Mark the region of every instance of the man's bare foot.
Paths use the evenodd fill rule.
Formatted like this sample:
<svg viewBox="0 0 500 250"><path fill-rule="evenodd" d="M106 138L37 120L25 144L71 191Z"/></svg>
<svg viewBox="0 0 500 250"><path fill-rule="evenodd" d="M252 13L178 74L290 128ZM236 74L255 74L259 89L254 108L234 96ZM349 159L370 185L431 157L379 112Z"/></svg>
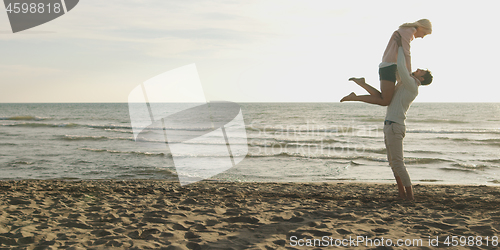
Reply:
<svg viewBox="0 0 500 250"><path fill-rule="evenodd" d="M407 186L409 187L405 187L406 196L406 200L409 201L413 201L414 199L412 188L412 186Z"/></svg>
<svg viewBox="0 0 500 250"><path fill-rule="evenodd" d="M407 199L406 195L407 194L403 192L402 194L400 191L398 198L402 200L406 200Z"/></svg>
<svg viewBox="0 0 500 250"><path fill-rule="evenodd" d="M340 102L349 101L354 101L354 98L358 96L353 92L348 95L344 97L340 100Z"/></svg>
<svg viewBox="0 0 500 250"><path fill-rule="evenodd" d="M363 77L359 78L352 77L348 79L350 80L348 81L353 81L359 85L364 84L365 84L365 78Z"/></svg>

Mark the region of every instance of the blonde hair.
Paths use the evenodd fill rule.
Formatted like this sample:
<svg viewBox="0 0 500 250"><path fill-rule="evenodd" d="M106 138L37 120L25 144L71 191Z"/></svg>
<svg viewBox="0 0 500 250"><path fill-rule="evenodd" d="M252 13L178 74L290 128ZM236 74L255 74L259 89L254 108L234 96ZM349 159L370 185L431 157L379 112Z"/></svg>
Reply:
<svg viewBox="0 0 500 250"><path fill-rule="evenodd" d="M399 26L400 28L405 27L415 27L413 28L421 27L429 31L429 34L432 33L432 26L431 22L427 19L421 19L417 21L412 23L405 23Z"/></svg>

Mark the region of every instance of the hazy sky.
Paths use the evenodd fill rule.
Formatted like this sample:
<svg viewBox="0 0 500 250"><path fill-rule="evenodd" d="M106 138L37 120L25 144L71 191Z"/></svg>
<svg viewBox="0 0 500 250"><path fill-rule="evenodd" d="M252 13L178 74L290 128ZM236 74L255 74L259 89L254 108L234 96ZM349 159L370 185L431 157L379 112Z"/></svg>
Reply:
<svg viewBox="0 0 500 250"><path fill-rule="evenodd" d="M147 0L82 0L74 9L57 19L29 30L13 34L5 11L0 12L0 102L126 102L132 88L161 73L195 62L207 100L223 100L239 102L336 102L352 91L363 95L363 90L347 79L352 76L365 76L368 82L379 89L378 68L385 47L392 33L400 24L427 18L433 23L433 34L421 39L415 39L411 44L413 69L428 68L433 72L434 80L430 86L421 87L416 102L499 102L500 81L496 76L500 55L498 43L498 3L494 1L371 1L253 0L249 1Z"/></svg>

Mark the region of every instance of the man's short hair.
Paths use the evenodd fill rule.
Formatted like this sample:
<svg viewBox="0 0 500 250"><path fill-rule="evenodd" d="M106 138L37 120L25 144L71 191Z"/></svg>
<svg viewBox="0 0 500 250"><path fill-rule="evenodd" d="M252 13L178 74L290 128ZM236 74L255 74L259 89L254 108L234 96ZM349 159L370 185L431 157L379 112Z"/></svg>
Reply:
<svg viewBox="0 0 500 250"><path fill-rule="evenodd" d="M420 83L423 85L427 85L431 84L431 83L433 79L433 77L430 71L427 70L425 75L421 76L425 79Z"/></svg>

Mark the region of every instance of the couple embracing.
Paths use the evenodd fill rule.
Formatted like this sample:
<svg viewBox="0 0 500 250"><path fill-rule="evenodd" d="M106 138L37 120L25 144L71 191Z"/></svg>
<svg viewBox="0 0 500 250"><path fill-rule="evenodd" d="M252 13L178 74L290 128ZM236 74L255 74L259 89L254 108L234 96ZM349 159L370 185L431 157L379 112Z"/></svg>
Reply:
<svg viewBox="0 0 500 250"><path fill-rule="evenodd" d="M400 26L398 30L394 32L388 44L383 56L382 62L379 66L380 86L380 91L367 84L364 78L350 78L349 80L353 81L366 90L370 95L357 95L353 92L341 99L341 102L348 101L359 101L383 106L387 106L387 112L384 123L384 139L387 151L388 162L391 167L397 183L400 198L408 200L414 199L411 181L404 163L403 152L403 140L406 130L405 124L406 114L411 104L418 94L418 87L429 85L432 81L433 77L430 71L418 69L411 74L410 42L415 38L423 38L427 35L432 33L432 26L430 21L425 18L413 23L406 23Z"/></svg>

